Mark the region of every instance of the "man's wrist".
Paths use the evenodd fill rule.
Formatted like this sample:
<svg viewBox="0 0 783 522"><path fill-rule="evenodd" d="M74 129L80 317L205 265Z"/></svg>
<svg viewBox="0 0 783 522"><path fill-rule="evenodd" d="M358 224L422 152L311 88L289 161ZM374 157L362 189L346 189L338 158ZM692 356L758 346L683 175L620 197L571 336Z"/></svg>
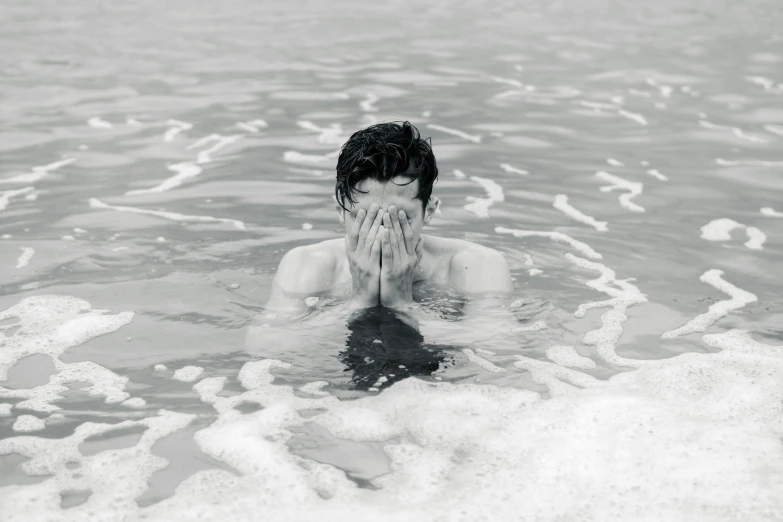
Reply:
<svg viewBox="0 0 783 522"><path fill-rule="evenodd" d="M395 298L386 300L381 299L381 306L391 309L395 310L404 311L411 309L415 304L413 300L412 296L399 296Z"/></svg>
<svg viewBox="0 0 783 522"><path fill-rule="evenodd" d="M353 296L349 302L349 308L354 309L360 309L371 308L379 305L379 302L370 299L357 296Z"/></svg>

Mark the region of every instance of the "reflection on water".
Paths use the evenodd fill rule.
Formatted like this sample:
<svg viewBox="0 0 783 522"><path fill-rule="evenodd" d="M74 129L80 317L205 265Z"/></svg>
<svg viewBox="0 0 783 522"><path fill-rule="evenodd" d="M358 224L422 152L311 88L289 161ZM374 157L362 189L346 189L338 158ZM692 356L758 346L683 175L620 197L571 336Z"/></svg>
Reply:
<svg viewBox="0 0 783 522"><path fill-rule="evenodd" d="M338 357L345 366L345 371L350 373L355 389L375 391L411 376L428 376L439 370L446 357L441 347L426 344L418 328L401 320L393 313L382 308L374 308L366 311L348 322L349 333L345 349L339 353Z"/></svg>
<svg viewBox="0 0 783 522"><path fill-rule="evenodd" d="M89 519L99 512L112 519L232 519L351 520L358 511L380 520L509 519L564 520L782 520L781 342L783 212L782 5L774 0L725 1L671 0L623 5L608 0L496 2L311 2L296 6L279 1L74 3L9 0L0 9L0 371L0 519ZM373 122L408 119L430 137L442 174L434 192L444 202L428 233L484 243L505 252L515 279L514 293L483 327L461 318L462 298L442 289L421 291L423 319L416 330L381 311L326 327L314 320L335 304L322 298L294 326L276 324L264 309L275 268L287 249L340 235L331 197L337 148L352 132Z"/></svg>

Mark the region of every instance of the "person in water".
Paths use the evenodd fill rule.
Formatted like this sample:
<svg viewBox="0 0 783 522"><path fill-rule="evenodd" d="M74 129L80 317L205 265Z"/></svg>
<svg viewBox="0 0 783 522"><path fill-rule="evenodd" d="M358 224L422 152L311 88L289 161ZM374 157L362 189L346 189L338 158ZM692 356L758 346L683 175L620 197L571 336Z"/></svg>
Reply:
<svg viewBox="0 0 783 522"><path fill-rule="evenodd" d="M291 249L282 258L275 277L263 322L249 336L258 353L285 360L290 349L300 346L306 351L315 337L336 340L342 346L336 355L354 390L381 389L407 377L430 375L454 363L455 354L461 354L462 345L492 338L502 329L483 312L488 308L504 309L499 299L512 290L509 267L503 255L496 250L461 239L444 238L422 234L423 228L432 221L440 202L432 193L439 172L431 146L408 121L376 124L353 134L339 151L334 202L345 236ZM446 322L416 309L415 300L439 288L454 290L466 298L460 312L466 320ZM349 297L338 305L304 314L308 296ZM330 367L322 352L298 359L301 364ZM295 327L274 328L268 318L303 320Z"/></svg>
<svg viewBox="0 0 783 522"><path fill-rule="evenodd" d="M427 284L449 287L467 295L506 294L513 288L509 268L503 255L494 249L461 239L445 238L423 234L423 228L431 222L441 201L431 193L439 175L431 145L409 121L375 124L354 133L341 148L336 168L335 204L338 218L345 230L345 237L294 248L285 254L278 267L267 309L292 311L304 307L303 301L306 296L320 295L350 286L350 308L354 310L381 307L397 312L409 312L414 302L414 290L418 285Z"/></svg>

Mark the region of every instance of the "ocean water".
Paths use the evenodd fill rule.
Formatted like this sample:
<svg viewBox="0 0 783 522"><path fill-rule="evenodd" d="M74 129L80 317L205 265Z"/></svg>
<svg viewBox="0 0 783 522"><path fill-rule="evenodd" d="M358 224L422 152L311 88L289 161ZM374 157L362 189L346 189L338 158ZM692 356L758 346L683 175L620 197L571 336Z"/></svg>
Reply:
<svg viewBox="0 0 783 522"><path fill-rule="evenodd" d="M783 519L783 6L775 0L548 1L361 2L197 1L62 2L6 0L0 8L0 404L0 520L298 520L775 521ZM352 132L374 122L408 119L431 139L441 174L435 190L443 205L427 233L472 240L502 250L513 270L515 293L480 326L461 318L462 297L447 289L421 289L423 322L418 332L379 312L362 323L318 323L336 303L326 296L310 296L308 313L293 325L278 325L264 309L276 265L289 248L342 235L331 198L337 149ZM385 338L386 352L367 339Z"/></svg>

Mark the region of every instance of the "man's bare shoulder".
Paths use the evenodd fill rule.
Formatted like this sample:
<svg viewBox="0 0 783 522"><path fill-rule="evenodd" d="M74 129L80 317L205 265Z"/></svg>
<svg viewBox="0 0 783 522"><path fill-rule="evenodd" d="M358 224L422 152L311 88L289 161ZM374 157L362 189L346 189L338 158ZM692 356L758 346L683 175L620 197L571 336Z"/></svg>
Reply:
<svg viewBox="0 0 783 522"><path fill-rule="evenodd" d="M338 238L313 244L296 247L287 252L280 262L275 279L276 284L286 292L295 293L315 293L324 291L332 286L342 251L344 239Z"/></svg>
<svg viewBox="0 0 783 522"><path fill-rule="evenodd" d="M451 253L449 267L449 279L451 284L465 292L509 292L512 288L509 265L502 253L495 249L466 240L460 239L446 239L440 238L441 241L448 241L443 246L448 246Z"/></svg>

